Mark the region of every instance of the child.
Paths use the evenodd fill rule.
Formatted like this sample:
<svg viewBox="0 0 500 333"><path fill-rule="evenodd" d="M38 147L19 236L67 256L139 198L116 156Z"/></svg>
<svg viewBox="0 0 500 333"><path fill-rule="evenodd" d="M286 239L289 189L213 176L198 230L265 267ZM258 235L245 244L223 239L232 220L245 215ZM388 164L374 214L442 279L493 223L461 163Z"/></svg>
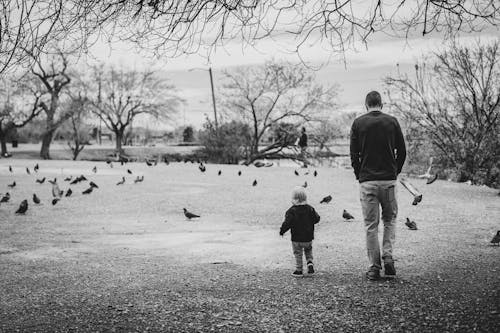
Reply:
<svg viewBox="0 0 500 333"><path fill-rule="evenodd" d="M302 252L304 252L306 258L308 270L308 274L314 274L312 247L312 241L314 238L314 225L320 221L320 217L314 209L313 207L307 204L307 197L305 191L302 187L296 187L292 193L292 200L293 206L287 210L284 221L279 232L281 237L287 231L291 228L291 236L293 252L296 260L296 270L291 274L296 277L303 276L302 268L303 270Z"/></svg>

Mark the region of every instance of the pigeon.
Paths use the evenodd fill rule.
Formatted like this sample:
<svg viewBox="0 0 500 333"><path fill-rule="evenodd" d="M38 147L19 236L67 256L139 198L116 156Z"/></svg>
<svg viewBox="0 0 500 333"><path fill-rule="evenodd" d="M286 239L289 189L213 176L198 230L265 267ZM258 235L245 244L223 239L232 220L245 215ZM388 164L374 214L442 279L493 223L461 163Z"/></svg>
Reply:
<svg viewBox="0 0 500 333"><path fill-rule="evenodd" d="M203 164L202 162L199 166L199 169L201 172L205 172L206 170L206 168Z"/></svg>
<svg viewBox="0 0 500 333"><path fill-rule="evenodd" d="M26 171L29 176L31 174L29 169L30 168L26 167Z"/></svg>
<svg viewBox="0 0 500 333"><path fill-rule="evenodd" d="M67 177L63 180L66 181L71 181L72 177L73 176L68 176L70 177Z"/></svg>
<svg viewBox="0 0 500 333"><path fill-rule="evenodd" d="M59 198L63 195L63 191L61 190L60 189L57 183L58 182L54 182L52 186L52 194L54 198Z"/></svg>
<svg viewBox="0 0 500 333"><path fill-rule="evenodd" d="M265 163L258 161L254 163L254 166L258 168L265 166Z"/></svg>
<svg viewBox="0 0 500 333"><path fill-rule="evenodd" d="M46 177L41 178L43 179L36 179L36 182L40 184L43 184L45 182L46 178Z"/></svg>
<svg viewBox="0 0 500 333"><path fill-rule="evenodd" d="M22 201L19 207L16 211L15 214L25 214L28 208L28 202L26 199Z"/></svg>
<svg viewBox="0 0 500 333"><path fill-rule="evenodd" d="M241 176L242 173L240 169L238 172L238 176Z"/></svg>
<svg viewBox="0 0 500 333"><path fill-rule="evenodd" d="M347 220L355 219L354 218L354 216L353 216L348 212L344 209L343 212L342 217Z"/></svg>
<svg viewBox="0 0 500 333"><path fill-rule="evenodd" d="M84 175L80 175L79 179L80 177L80 181L87 181L87 179Z"/></svg>
<svg viewBox="0 0 500 333"><path fill-rule="evenodd" d="M299 172L298 174L297 170L294 170L294 174L297 176L299 176Z"/></svg>
<svg viewBox="0 0 500 333"><path fill-rule="evenodd" d="M65 197L69 197L72 195L72 191L71 188L69 188L66 193L65 196Z"/></svg>
<svg viewBox="0 0 500 333"><path fill-rule="evenodd" d="M306 180L305 182L302 186L303 188L307 188L308 185Z"/></svg>
<svg viewBox="0 0 500 333"><path fill-rule="evenodd" d="M322 203L327 203L331 202L332 198L332 197L333 196L329 195L325 197L320 201L320 205Z"/></svg>
<svg viewBox="0 0 500 333"><path fill-rule="evenodd" d="M106 160L106 163L111 167L109 168L113 168L113 164L111 160Z"/></svg>
<svg viewBox="0 0 500 333"><path fill-rule="evenodd" d="M57 178L52 179L54 180L49 180L47 181L53 185L57 183Z"/></svg>
<svg viewBox="0 0 500 333"><path fill-rule="evenodd" d="M164 162L167 166L168 165L170 164L167 158L164 158Z"/></svg>
<svg viewBox="0 0 500 333"><path fill-rule="evenodd" d="M16 182L15 181L11 184L6 185L10 188L14 188L16 186Z"/></svg>
<svg viewBox="0 0 500 333"><path fill-rule="evenodd" d="M434 177L427 179L426 183L427 185L431 184L437 180L438 176L438 174L435 174Z"/></svg>
<svg viewBox="0 0 500 333"><path fill-rule="evenodd" d="M56 205L57 203L60 199L61 198L54 198L52 201L52 205Z"/></svg>
<svg viewBox="0 0 500 333"><path fill-rule="evenodd" d="M40 204L40 200L35 193L34 195L33 193L33 202L36 204Z"/></svg>
<svg viewBox="0 0 500 333"><path fill-rule="evenodd" d="M410 230L417 230L417 226L415 222L410 220L407 216L405 224Z"/></svg>
<svg viewBox="0 0 500 333"><path fill-rule="evenodd" d="M316 170L315 170L313 174L315 178L316 177L317 177L318 174Z"/></svg>
<svg viewBox="0 0 500 333"><path fill-rule="evenodd" d="M223 173L222 172L220 169L218 172L218 176L219 176Z"/></svg>
<svg viewBox="0 0 500 333"><path fill-rule="evenodd" d="M10 194L8 191L2 198L1 200L0 198L0 203L5 203L9 201L10 199Z"/></svg>
<svg viewBox="0 0 500 333"><path fill-rule="evenodd" d="M151 167L152 165L153 167L153 162L152 164L149 160L146 159L145 161L146 165Z"/></svg>
<svg viewBox="0 0 500 333"><path fill-rule="evenodd" d="M305 175L309 175L309 171L308 171L303 174Z"/></svg>
<svg viewBox="0 0 500 333"><path fill-rule="evenodd" d="M499 245L500 247L500 230L498 231L497 232L497 233L493 238L490 243Z"/></svg>
<svg viewBox="0 0 500 333"><path fill-rule="evenodd" d="M125 182L125 177L122 177L122 180L116 183L116 185L123 185Z"/></svg>
<svg viewBox="0 0 500 333"><path fill-rule="evenodd" d="M252 186L256 186L257 184L257 180L254 180L252 184Z"/></svg>
<svg viewBox="0 0 500 333"><path fill-rule="evenodd" d="M92 181L90 181L89 184L91 187L96 188L100 188Z"/></svg>
<svg viewBox="0 0 500 333"><path fill-rule="evenodd" d="M37 172L38 172L39 168L38 162L34 167L34 171Z"/></svg>
<svg viewBox="0 0 500 333"><path fill-rule="evenodd" d="M92 170L93 173L97 173L97 168L95 165Z"/></svg>
<svg viewBox="0 0 500 333"><path fill-rule="evenodd" d="M184 212L184 215L189 219L195 218L199 218L201 216L192 213L190 212L185 208L183 208Z"/></svg>
<svg viewBox="0 0 500 333"><path fill-rule="evenodd" d="M83 191L82 194L88 194L92 193L93 189L93 187L89 187L89 188Z"/></svg>
<svg viewBox="0 0 500 333"><path fill-rule="evenodd" d="M132 174L132 171L129 169L127 169L127 173Z"/></svg>
<svg viewBox="0 0 500 333"><path fill-rule="evenodd" d="M11 172L12 174L13 171L11 166L9 164L9 172Z"/></svg>
<svg viewBox="0 0 500 333"><path fill-rule="evenodd" d="M134 181L134 183L142 182L144 180L144 176L139 177L138 175Z"/></svg>

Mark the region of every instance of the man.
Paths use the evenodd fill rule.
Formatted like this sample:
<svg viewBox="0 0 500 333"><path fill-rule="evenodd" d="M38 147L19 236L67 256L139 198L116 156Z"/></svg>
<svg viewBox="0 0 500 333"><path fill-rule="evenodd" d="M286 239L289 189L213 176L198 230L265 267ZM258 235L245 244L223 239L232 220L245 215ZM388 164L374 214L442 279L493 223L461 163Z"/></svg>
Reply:
<svg viewBox="0 0 500 333"><path fill-rule="evenodd" d="M307 168L306 150L307 148L307 136L305 127L302 127L302 130L301 135L298 141L298 145L300 149L300 156L303 160L303 167L306 168Z"/></svg>
<svg viewBox="0 0 500 333"><path fill-rule="evenodd" d="M360 198L366 230L366 241L368 258L370 263L367 278L371 280L376 280L380 277L381 263L380 250L378 236L379 214L379 205L382 209L382 218L384 225L382 255L385 276L394 277L396 273L392 256L395 237L395 226L398 208L395 193L397 175L401 172L406 156L406 151L404 139L400 126L396 118L382 112L382 102L380 94L376 91L372 91L366 96L365 103L367 113L355 119L352 125L350 139L350 153L352 166L356 177L360 184Z"/></svg>

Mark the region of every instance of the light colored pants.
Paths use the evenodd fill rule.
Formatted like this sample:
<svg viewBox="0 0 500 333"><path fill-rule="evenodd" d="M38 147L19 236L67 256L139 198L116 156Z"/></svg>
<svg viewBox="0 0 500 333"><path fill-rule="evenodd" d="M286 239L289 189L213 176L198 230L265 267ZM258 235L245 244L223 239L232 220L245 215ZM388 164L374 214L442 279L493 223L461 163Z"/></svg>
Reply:
<svg viewBox="0 0 500 333"><path fill-rule="evenodd" d="M396 180L384 180L382 181L367 181L360 184L360 198L366 231L366 240L368 257L371 269L381 269L381 262L379 241L378 234L378 228L380 216L380 206L382 209L382 218L384 225L382 253L382 257L385 262L392 262L393 246L395 242L395 229L397 213L398 209L396 197Z"/></svg>
<svg viewBox="0 0 500 333"><path fill-rule="evenodd" d="M304 252L306 259L307 263L311 262L312 263L313 262L312 245L312 241L308 242L296 242L292 241L292 247L296 262L296 269L300 271L302 271L303 267L303 252Z"/></svg>

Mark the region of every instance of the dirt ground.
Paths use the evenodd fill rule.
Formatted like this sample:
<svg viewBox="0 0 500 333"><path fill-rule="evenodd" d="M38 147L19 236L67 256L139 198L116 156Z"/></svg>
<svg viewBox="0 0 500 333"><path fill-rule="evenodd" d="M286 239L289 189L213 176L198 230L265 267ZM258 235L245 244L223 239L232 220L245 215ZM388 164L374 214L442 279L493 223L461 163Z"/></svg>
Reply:
<svg viewBox="0 0 500 333"><path fill-rule="evenodd" d="M198 332L216 331L261 332L362 332L494 332L500 326L500 248L488 243L500 227L500 198L497 190L442 181L427 186L422 180L411 180L425 194L422 203L412 207L410 194L398 184L399 212L395 251L397 279L372 282L363 279L367 264L357 182L349 169L317 168L318 176L305 175L306 169L297 169L301 175L296 177L291 166L264 168L208 164L206 173L199 172L196 164L174 163L149 167L144 163L110 167L103 162L39 161L40 172L27 175L25 168L32 168L36 160L0 159L0 193L11 192L10 202L0 204L0 332L135 331ZM291 189L306 182L309 202L321 216L313 246L317 274L299 279L292 278L293 262L289 234L279 238L278 231L290 202ZM51 184L36 184L35 179L56 177L62 189L70 187L64 178L82 174L100 186L90 195L81 195L89 182L71 185L74 195L52 206ZM29 199L29 208L25 216L13 214L23 199ZM411 231L403 224L407 216L416 221L419 230ZM182 207L201 215L200 219L186 220ZM346 222L340 217L344 208L355 216L354 222ZM330 204L318 204L322 197L330 194L334 197ZM35 206L31 199L35 192L43 203ZM144 175L144 182L133 184L136 175ZM127 179L123 186L115 185L123 176ZM12 189L7 187L14 179L18 185ZM90 171L97 165L97 174Z"/></svg>

